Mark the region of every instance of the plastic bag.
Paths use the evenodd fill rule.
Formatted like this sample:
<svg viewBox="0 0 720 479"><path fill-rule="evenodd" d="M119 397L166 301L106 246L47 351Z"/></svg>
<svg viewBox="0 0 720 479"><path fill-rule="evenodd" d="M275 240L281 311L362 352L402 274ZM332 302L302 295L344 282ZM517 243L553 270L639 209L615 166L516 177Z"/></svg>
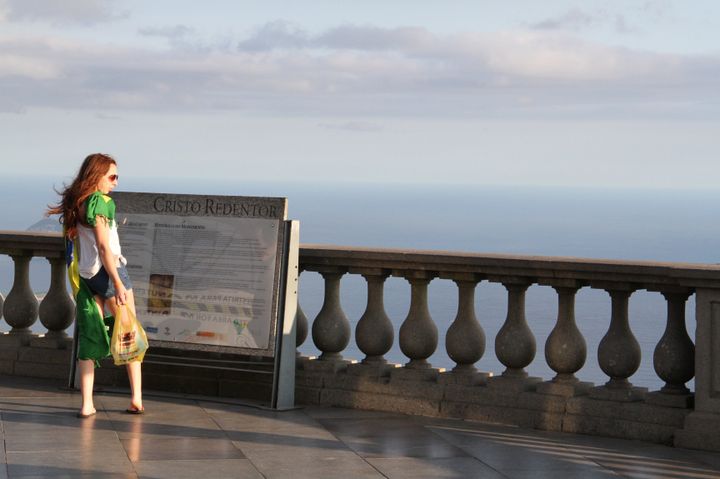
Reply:
<svg viewBox="0 0 720 479"><path fill-rule="evenodd" d="M118 309L117 316L114 322L110 348L114 361L115 365L121 365L136 361L142 361L148 348L148 342L146 333L129 307L126 305Z"/></svg>

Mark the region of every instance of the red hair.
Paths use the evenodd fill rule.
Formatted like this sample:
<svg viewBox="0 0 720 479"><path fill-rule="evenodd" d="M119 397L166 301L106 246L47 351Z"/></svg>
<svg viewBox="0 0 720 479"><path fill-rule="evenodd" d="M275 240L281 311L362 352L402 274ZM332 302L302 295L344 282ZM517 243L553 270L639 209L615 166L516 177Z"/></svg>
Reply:
<svg viewBox="0 0 720 479"><path fill-rule="evenodd" d="M110 155L99 153L94 153L85 158L75 178L70 185L65 185L62 191L55 191L62 197L58 205L48 205L47 215L60 214L59 222L64 225L65 234L69 238L74 238L76 235L78 222L81 222L81 208L86 199L97 190L98 185L103 176L107 173L111 165L116 165L116 161Z"/></svg>

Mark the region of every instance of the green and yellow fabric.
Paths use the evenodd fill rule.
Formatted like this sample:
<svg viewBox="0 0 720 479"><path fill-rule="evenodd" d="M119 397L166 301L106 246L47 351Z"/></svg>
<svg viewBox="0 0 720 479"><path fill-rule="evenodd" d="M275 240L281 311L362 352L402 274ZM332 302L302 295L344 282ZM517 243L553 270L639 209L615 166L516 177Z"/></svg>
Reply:
<svg viewBox="0 0 720 479"><path fill-rule="evenodd" d="M78 349L77 358L83 360L94 360L97 367L98 361L110 355L110 339L106 322L112 318L103 318L103 314L93 297L93 293L79 275L78 263L79 255L79 244L66 236L66 260L69 279L76 303L76 317L78 336ZM86 222L92 227L96 226L97 216L102 216L106 218L112 223L115 218L115 205L113 200L108 196L96 190L86 201Z"/></svg>

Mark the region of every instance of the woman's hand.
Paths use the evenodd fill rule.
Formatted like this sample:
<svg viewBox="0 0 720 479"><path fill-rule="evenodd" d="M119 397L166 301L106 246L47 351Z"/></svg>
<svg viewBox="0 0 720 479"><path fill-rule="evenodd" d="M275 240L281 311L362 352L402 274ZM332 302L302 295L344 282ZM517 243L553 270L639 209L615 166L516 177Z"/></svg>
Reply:
<svg viewBox="0 0 720 479"><path fill-rule="evenodd" d="M116 293L115 295L115 299L117 306L121 306L126 304L127 300L127 291L124 285L120 282L115 285L115 289Z"/></svg>
<svg viewBox="0 0 720 479"><path fill-rule="evenodd" d="M122 283L118 284L120 285L116 285L116 291L115 300L118 307L116 314L116 321L119 319L121 325L126 329L130 329L132 324L128 308L119 308L127 303L127 298L128 294L126 289Z"/></svg>

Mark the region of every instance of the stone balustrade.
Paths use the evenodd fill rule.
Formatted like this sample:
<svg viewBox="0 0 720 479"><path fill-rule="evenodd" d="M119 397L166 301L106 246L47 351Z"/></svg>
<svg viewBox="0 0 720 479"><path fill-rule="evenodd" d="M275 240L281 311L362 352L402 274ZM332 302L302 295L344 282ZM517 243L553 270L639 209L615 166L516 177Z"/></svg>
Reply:
<svg viewBox="0 0 720 479"><path fill-rule="evenodd" d="M310 335L321 356L315 359L299 357L295 397L302 402L501 422L545 429L643 439L720 451L720 348L720 266L481 254L303 245L300 254L301 270L320 274L324 281L324 304L311 325L299 307L297 317L297 346L302 345ZM62 237L50 233L0 232L0 254L11 256L15 267L13 286L5 299L0 294L0 312L12 330L0 338L0 346L9 342L26 346L43 339L39 347L67 347L66 329L73 321L73 305L66 288ZM632 377L640 365L641 351L629 323L628 298L640 289L659 293L668 304L665 330L654 351L653 365L664 386L656 392L633 386ZM586 339L578 329L575 314L575 296L582 287L606 290L611 307L608 330L597 346L597 360L608 381L600 386L578 380L577 374L588 361ZM526 368L538 359L538 346L525 314L525 292L534 285L552 286L557 295L559 316L543 347L544 360L554 373L552 378L531 377ZM428 284L436 278L452 281L458 289L457 315L445 333L445 351L456 366L444 372L427 361L438 348L438 330L428 307ZM367 283L367 306L353 334L359 350L366 356L356 363L342 356L352 337L351 325L340 303L341 278L347 274L363 276ZM484 282L501 283L507 291L507 317L495 338L487 338L476 316L475 291ZM410 308L396 335L385 309L383 290L389 276L404 278L410 285ZM45 257L51 264L51 286L39 305L29 283L29 260L34 257ZM505 370L494 372L478 371L475 365L484 355L487 339L494 340L494 352ZM696 306L696 342L688 336L685 313L686 302L694 294ZM407 361L400 368L384 359L396 340ZM47 331L40 339L29 331L38 317ZM1 368L0 372L33 375L27 368ZM694 378L695 392L686 386Z"/></svg>
<svg viewBox="0 0 720 479"><path fill-rule="evenodd" d="M714 433L720 425L720 301L720 266L712 265L620 261L447 252L375 249L304 244L301 250L301 270L320 273L326 281L324 305L312 326L312 340L321 353L318 359L301 361L299 392L307 402L516 423L523 426L657 440L689 446L720 449L720 436ZM654 370L665 385L657 392L634 386L631 379L641 363L641 350L629 324L628 299L639 289L659 293L667 303L666 328L653 353ZM576 375L588 361L586 339L576 325L575 296L582 287L606 290L611 307L608 330L597 346L597 361L608 380L600 386L578 380ZM507 290L507 318L494 340L496 357L506 368L498 374L478 371L474 365L485 354L486 336L475 315L474 290L484 281L502 284ZM525 368L538 359L536 340L525 316L525 292L534 284L552 287L557 295L559 316L543 347L545 362L555 374L552 378L530 377ZM428 283L436 278L451 280L458 286L457 315L445 334L444 348L456 365L448 372L433 368L428 359L438 347L438 330L429 312L427 294ZM340 278L345 274L362 275L368 284L368 306L357 325L355 341L366 357L356 364L341 356L350 338L350 325L339 301ZM382 284L390 276L405 278L411 287L410 310L399 329L398 344L407 361L402 367L387 364L384 358L394 343L394 332L384 308ZM685 314L687 300L693 294L696 301L697 343L688 336ZM299 329L308 330L304 313L298 309ZM691 393L686 384L694 378L696 391ZM304 335L298 335L298 346L306 340Z"/></svg>
<svg viewBox="0 0 720 479"><path fill-rule="evenodd" d="M63 239L56 233L36 233L5 231L0 233L0 254L11 256L14 263L13 285L5 299L0 293L0 315L11 328L6 339L27 345L33 338L30 328L34 325L38 318L47 331L43 337L48 341L67 342L67 335L65 331L74 321L74 304L67 290ZM33 257L45 258L51 265L50 287L39 303L30 283L30 262Z"/></svg>

